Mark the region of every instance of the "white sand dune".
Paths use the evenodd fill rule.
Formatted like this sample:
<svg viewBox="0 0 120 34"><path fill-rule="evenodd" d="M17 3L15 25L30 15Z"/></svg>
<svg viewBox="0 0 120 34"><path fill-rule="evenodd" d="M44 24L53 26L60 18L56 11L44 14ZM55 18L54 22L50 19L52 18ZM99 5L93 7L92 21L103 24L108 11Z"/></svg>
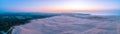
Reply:
<svg viewBox="0 0 120 34"><path fill-rule="evenodd" d="M54 16L56 17L52 17L43 19L39 19L33 20L29 23L25 25L17 26L15 28L12 33L15 34L120 34L120 22L119 21L115 21L103 20L95 19L97 20L91 19L85 19L73 17L67 16Z"/></svg>

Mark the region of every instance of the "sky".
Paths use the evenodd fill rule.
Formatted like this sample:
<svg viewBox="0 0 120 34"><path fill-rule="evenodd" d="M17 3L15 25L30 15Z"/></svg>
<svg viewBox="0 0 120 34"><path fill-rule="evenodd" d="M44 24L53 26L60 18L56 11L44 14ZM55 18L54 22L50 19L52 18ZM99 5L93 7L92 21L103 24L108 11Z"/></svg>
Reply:
<svg viewBox="0 0 120 34"><path fill-rule="evenodd" d="M107 13L112 14L117 14L119 12L120 12L120 11L115 11L117 10L120 10L120 6L119 8L120 4L119 5L120 1L120 0L0 0L0 9L11 10L15 10L17 13L17 11L21 11L22 13L22 11L31 12L73 12L82 13L80 12L85 13L93 13L95 14L100 13L98 14L104 13L109 14ZM110 11L111 9L112 11ZM116 10L114 11L112 10Z"/></svg>

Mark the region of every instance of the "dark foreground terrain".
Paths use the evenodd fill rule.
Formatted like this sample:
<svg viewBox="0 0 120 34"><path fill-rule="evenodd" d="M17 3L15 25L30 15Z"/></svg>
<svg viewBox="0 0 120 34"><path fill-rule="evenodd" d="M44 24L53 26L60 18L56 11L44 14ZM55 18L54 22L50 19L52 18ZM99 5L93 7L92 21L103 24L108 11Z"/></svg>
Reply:
<svg viewBox="0 0 120 34"><path fill-rule="evenodd" d="M0 14L0 34L120 34L119 31L120 33L120 18L119 18L120 16L95 16L87 14L83 14L71 13L60 13L62 14L58 13L60 14L45 13L39 13L41 14L35 13L18 13L16 14Z"/></svg>
<svg viewBox="0 0 120 34"><path fill-rule="evenodd" d="M12 30L13 28L14 30L14 26L17 26L26 24L30 22L30 20L36 19L40 18L39 19L50 17L55 16L55 15L41 14L36 15L38 14L25 13L21 13L17 14L18 13L14 14L16 13L12 13L8 14L0 14L0 34L11 34Z"/></svg>

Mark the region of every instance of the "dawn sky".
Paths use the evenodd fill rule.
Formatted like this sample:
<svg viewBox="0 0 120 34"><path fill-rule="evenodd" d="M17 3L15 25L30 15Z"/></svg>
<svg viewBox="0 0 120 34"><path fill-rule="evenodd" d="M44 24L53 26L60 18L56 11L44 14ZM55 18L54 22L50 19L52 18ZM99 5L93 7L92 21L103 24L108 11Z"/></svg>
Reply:
<svg viewBox="0 0 120 34"><path fill-rule="evenodd" d="M120 6L119 2L120 4L120 0L0 0L0 9L13 10L21 11L25 11L32 12L30 11L39 12L77 12L75 11L79 12L83 12L87 11L88 12L92 11L105 10L119 10L120 9L119 5Z"/></svg>

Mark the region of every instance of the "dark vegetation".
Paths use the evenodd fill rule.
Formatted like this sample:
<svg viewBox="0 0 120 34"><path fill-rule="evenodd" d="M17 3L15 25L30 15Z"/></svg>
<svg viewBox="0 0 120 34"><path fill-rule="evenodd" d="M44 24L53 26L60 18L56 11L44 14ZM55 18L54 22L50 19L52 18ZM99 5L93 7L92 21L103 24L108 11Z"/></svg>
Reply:
<svg viewBox="0 0 120 34"><path fill-rule="evenodd" d="M71 13L64 13L62 14L60 13L60 14L55 14L55 13L3 13L4 14L0 13L0 34L3 34L3 32L7 34L11 34L12 31L12 29L14 29L14 26L19 26L19 25L23 25L26 24L30 22L30 20L33 20L33 19L43 19L44 18L52 17L52 16L60 16L60 15L64 15L64 16L71 16L71 17L82 18L82 19L90 19L90 20L93 19L96 20L97 19L97 20L104 20L105 19L105 20L108 19L108 17L107 18L101 17L100 16L92 16L88 14L76 14L76 13L71 14ZM110 18L113 20L114 19L116 20L115 18L112 17L109 17ZM116 17L118 19L119 17ZM11 28L13 28L11 29ZM113 19L112 18L113 18Z"/></svg>
<svg viewBox="0 0 120 34"><path fill-rule="evenodd" d="M15 26L23 25L29 23L30 20L36 19L40 18L39 19L50 17L55 16L57 15L47 14L28 14L22 13L24 14L20 13L22 14L0 14L0 34L6 33L7 34L11 34L12 30L14 27ZM12 29L11 30L11 28L12 28ZM9 30L10 30L10 31L9 32Z"/></svg>

